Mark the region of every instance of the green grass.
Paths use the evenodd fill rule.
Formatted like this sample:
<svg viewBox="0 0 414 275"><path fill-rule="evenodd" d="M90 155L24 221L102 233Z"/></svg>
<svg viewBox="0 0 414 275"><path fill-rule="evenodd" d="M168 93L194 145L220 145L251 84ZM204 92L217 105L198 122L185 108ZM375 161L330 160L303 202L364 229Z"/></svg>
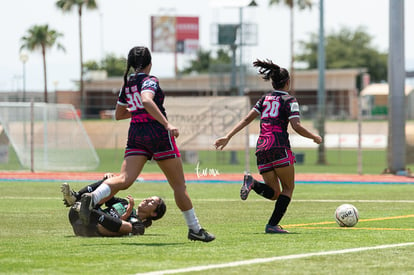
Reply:
<svg viewBox="0 0 414 275"><path fill-rule="evenodd" d="M387 184L348 185L344 184L300 184L296 186L294 197L281 224L292 233L287 235L268 235L263 233L265 225L273 209L274 202L268 201L252 193L247 201L239 201L239 186L235 184L189 184L188 188L201 224L218 237L213 243L189 242L186 237L187 229L181 213L175 205L170 187L163 183L138 183L117 195L124 196L131 194L138 200L151 195L159 195L165 198L168 207L166 216L152 225L144 236L116 238L86 238L74 237L67 216L68 209L63 206L58 182L33 182L5 181L0 184L0 274L128 274L226 263L254 259L384 245L414 242L414 229L413 204L414 184L397 185ZM194 272L189 274L412 274L414 267L414 245L396 248L387 248L344 254L316 256L296 259L290 259ZM340 228L334 223L333 214L336 207L345 202L352 203L358 208L361 220L353 229ZM72 187L79 190L86 182L72 182Z"/></svg>
<svg viewBox="0 0 414 275"><path fill-rule="evenodd" d="M296 163L296 172L301 173L337 173L354 174L358 173L358 153L356 150L342 149L330 149L326 151L326 165L317 164L317 149L297 149L293 152L304 154L304 163L300 164ZM244 151L238 151L236 159L239 163L231 164L231 152L227 151L218 151L212 150L210 151L202 151L198 152L198 157L200 168L210 168L219 170L220 173L242 173L245 169L245 160ZM362 153L362 172L365 174L380 174L387 166L387 152L384 150L364 150ZM97 170L102 172L111 171L119 171L123 157L123 150L105 149L101 149L97 151L101 161L100 165ZM149 162L144 169L145 172L161 172L155 162ZM257 172L254 150L250 150L250 171ZM186 173L193 173L197 164L184 162L184 169ZM414 170L414 163L406 165L412 170Z"/></svg>
<svg viewBox="0 0 414 275"><path fill-rule="evenodd" d="M327 150L326 158L327 162L326 165L317 164L317 151L310 149L299 149L294 152L304 154L304 163L296 163L296 171L299 173L341 173L354 174L358 172L358 162L357 151L353 150ZM212 150L210 151L202 151L198 152L198 159L200 168L211 168L219 170L222 173L242 173L245 169L245 160L244 151L240 151L236 152L236 163L231 163L231 152L227 151L218 151ZM386 152L381 150L364 150L362 155L363 157L362 169L364 174L379 174L387 167L386 158ZM105 172L109 171L118 172L121 166L123 159L123 149L97 149L100 160L99 167L94 171ZM4 164L0 163L0 170L24 170L20 165L12 148L9 155L9 162ZM155 162L148 162L144 170L146 172L161 172ZM254 150L250 151L250 171L257 171ZM184 169L186 173L193 173L196 167L196 163L188 163L184 161ZM414 163L406 166L414 170Z"/></svg>
<svg viewBox="0 0 414 275"><path fill-rule="evenodd" d="M300 153L304 154L304 163L296 163L296 173L337 173L354 174L358 173L358 151L350 149L326 149L326 165L317 164L317 155L318 153L316 149L294 149L294 153ZM237 163L232 162L232 156L230 151L221 151L211 150L209 151L198 151L198 159L199 167L203 169L215 169L222 173L242 173L245 169L245 151L237 151L235 159ZM381 174L387 166L387 154L386 150L362 150L362 174ZM100 159L100 165L93 171L104 172L119 172L123 159L124 150L119 148L117 149L97 149L97 153ZM14 150L10 147L9 154L9 163L0 163L0 171L9 170L24 170L19 163ZM144 172L161 172L158 166L153 160L144 167ZM251 149L249 158L250 164L250 171L257 172L255 152ZM197 163L189 163L184 160L183 166L186 173L194 173ZM414 172L414 163L407 163L407 168ZM183 157L186 155L182 152Z"/></svg>

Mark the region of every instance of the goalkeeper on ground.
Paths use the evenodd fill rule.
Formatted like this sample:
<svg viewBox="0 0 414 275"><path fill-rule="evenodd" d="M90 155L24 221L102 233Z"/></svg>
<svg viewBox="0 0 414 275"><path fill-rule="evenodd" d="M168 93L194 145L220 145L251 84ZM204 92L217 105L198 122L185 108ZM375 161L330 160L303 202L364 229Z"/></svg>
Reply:
<svg viewBox="0 0 414 275"><path fill-rule="evenodd" d="M103 179L90 185L87 185L78 192L71 190L69 184L63 182L61 189L63 195L63 199L65 206L70 207L69 216L69 220L73 228L75 235L85 237L114 236L139 235L143 235L146 228L152 225L152 221L159 219L165 214L166 210L165 202L159 197L155 196L147 198L140 202L136 210L134 207L134 199L129 195L126 200L123 198L113 197L105 203L105 209L102 205L98 205L91 211L89 224L84 225L79 218L79 209L80 205L79 201L83 193L91 192L97 188L106 178L114 176L106 173Z"/></svg>

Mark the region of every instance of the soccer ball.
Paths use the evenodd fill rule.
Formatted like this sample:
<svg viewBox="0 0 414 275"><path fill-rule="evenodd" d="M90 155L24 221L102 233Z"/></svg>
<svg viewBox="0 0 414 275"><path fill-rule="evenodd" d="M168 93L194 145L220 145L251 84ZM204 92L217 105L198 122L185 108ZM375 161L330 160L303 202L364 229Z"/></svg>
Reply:
<svg viewBox="0 0 414 275"><path fill-rule="evenodd" d="M342 204L336 209L335 214L335 219L338 225L342 227L351 227L355 226L358 222L359 216L358 211L356 207L350 204Z"/></svg>

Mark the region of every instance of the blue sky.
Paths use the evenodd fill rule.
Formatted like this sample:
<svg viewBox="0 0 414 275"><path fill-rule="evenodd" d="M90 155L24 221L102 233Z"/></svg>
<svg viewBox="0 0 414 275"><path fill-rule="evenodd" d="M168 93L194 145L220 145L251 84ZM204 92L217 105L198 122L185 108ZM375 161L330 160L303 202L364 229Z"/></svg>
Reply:
<svg viewBox="0 0 414 275"><path fill-rule="evenodd" d="M200 16L200 43L202 48L215 50L217 46L211 45L211 25L217 23L239 23L239 8L218 8L212 5L212 1L202 0L153 0L149 4L143 1L133 0L97 0L100 7L99 11L85 11L83 24L84 60L99 60L106 54L126 55L131 47L139 44L150 46L150 15ZM23 66L19 58L20 39L32 25L48 24L52 28L64 34L61 42L66 48L66 53L53 49L47 53L48 79L49 90L75 90L73 80L79 79L79 60L77 15L73 12L69 14L63 14L55 8L55 0L22 0L7 2L7 7L0 10L0 17L2 44L0 70L0 91L21 91ZM290 54L289 45L289 11L284 5L268 7L268 0L255 0L260 5L256 8L243 8L244 22L254 22L258 24L258 45L244 48L244 62L249 63L256 58L270 58L282 66L289 67ZM388 50L388 13L389 0L325 0L325 32L338 31L342 26L354 29L359 26L365 27L367 32L373 36L373 45L383 52ZM315 0L316 6L310 11L295 11L295 41L307 40L310 34L318 31L319 18L318 1ZM406 68L414 70L414 16L410 16L409 11L414 11L414 1L405 0L405 46ZM26 88L30 91L41 91L43 87L42 59L40 53L30 53L26 68ZM174 56L170 54L153 53L153 67L152 74L162 77L174 76ZM192 56L178 55L178 67L184 66Z"/></svg>

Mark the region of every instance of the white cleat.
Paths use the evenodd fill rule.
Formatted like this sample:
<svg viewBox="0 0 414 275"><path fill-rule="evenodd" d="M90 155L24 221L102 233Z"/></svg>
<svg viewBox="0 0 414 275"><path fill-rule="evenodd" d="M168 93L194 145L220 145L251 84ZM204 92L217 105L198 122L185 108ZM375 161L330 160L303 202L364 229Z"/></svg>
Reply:
<svg viewBox="0 0 414 275"><path fill-rule="evenodd" d="M70 189L70 188L69 184L65 182L61 186L61 191L63 195L63 201L66 207L70 207L74 205L76 201L76 199L74 191Z"/></svg>

